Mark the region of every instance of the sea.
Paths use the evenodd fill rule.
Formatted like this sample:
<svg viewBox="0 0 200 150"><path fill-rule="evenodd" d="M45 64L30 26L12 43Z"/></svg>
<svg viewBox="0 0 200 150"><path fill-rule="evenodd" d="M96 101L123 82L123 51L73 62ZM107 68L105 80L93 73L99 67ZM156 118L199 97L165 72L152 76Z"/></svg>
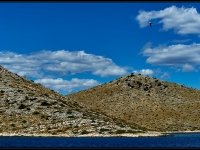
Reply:
<svg viewBox="0 0 200 150"><path fill-rule="evenodd" d="M35 137L13 136L1 136L0 139L0 148L71 148L69 149L76 148L200 148L200 133L180 133L176 134L172 134L163 136L151 137Z"/></svg>

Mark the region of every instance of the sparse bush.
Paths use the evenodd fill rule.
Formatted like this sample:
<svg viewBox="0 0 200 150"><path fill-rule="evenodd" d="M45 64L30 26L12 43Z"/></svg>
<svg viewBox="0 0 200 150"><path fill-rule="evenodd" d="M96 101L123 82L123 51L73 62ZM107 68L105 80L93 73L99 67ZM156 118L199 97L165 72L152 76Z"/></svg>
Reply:
<svg viewBox="0 0 200 150"><path fill-rule="evenodd" d="M21 92L20 93L24 91L20 89L18 89L17 92Z"/></svg>
<svg viewBox="0 0 200 150"><path fill-rule="evenodd" d="M33 114L34 115L40 114L40 112L36 111L34 111Z"/></svg>
<svg viewBox="0 0 200 150"><path fill-rule="evenodd" d="M90 133L86 130L82 130L81 134L87 134Z"/></svg>
<svg viewBox="0 0 200 150"><path fill-rule="evenodd" d="M12 123L9 125L12 127L16 127L16 124Z"/></svg>
<svg viewBox="0 0 200 150"><path fill-rule="evenodd" d="M49 102L43 101L45 102L41 102L41 106L50 106L52 104L47 103Z"/></svg>
<svg viewBox="0 0 200 150"><path fill-rule="evenodd" d="M124 125L120 122L116 122L117 125L123 128L124 127L126 126Z"/></svg>
<svg viewBox="0 0 200 150"><path fill-rule="evenodd" d="M22 120L22 123L26 123L27 121L26 120Z"/></svg>
<svg viewBox="0 0 200 150"><path fill-rule="evenodd" d="M148 91L149 89L146 85L143 89L144 91Z"/></svg>
<svg viewBox="0 0 200 150"><path fill-rule="evenodd" d="M70 114L73 112L70 110L68 110L67 113Z"/></svg>
<svg viewBox="0 0 200 150"><path fill-rule="evenodd" d="M130 77L131 75L131 77L135 76L134 73L131 73Z"/></svg>
<svg viewBox="0 0 200 150"><path fill-rule="evenodd" d="M22 104L17 108L21 109L25 109L27 107L23 104Z"/></svg>
<svg viewBox="0 0 200 150"><path fill-rule="evenodd" d="M62 103L59 105L62 107L66 106Z"/></svg>
<svg viewBox="0 0 200 150"><path fill-rule="evenodd" d="M162 85L160 81L159 83L158 81L157 86L161 86Z"/></svg>
<svg viewBox="0 0 200 150"><path fill-rule="evenodd" d="M55 92L53 89L50 89L50 91Z"/></svg>
<svg viewBox="0 0 200 150"><path fill-rule="evenodd" d="M122 134L127 132L124 130L118 130L114 133L118 134Z"/></svg>
<svg viewBox="0 0 200 150"><path fill-rule="evenodd" d="M135 87L129 83L128 82L128 86L132 88Z"/></svg>
<svg viewBox="0 0 200 150"><path fill-rule="evenodd" d="M57 135L58 134L57 131L52 131L51 135L52 134L53 135Z"/></svg>
<svg viewBox="0 0 200 150"><path fill-rule="evenodd" d="M5 93L5 91L1 90L0 93Z"/></svg>
<svg viewBox="0 0 200 150"><path fill-rule="evenodd" d="M68 116L68 118L75 118L75 116Z"/></svg>
<svg viewBox="0 0 200 150"><path fill-rule="evenodd" d="M33 98L29 98L29 100L32 100L30 101L35 100L38 98L34 97Z"/></svg>
<svg viewBox="0 0 200 150"><path fill-rule="evenodd" d="M138 133L140 131L128 130L127 129L126 133Z"/></svg>
<svg viewBox="0 0 200 150"><path fill-rule="evenodd" d="M43 114L41 115L41 119L43 119L48 120L48 116L47 116Z"/></svg>
<svg viewBox="0 0 200 150"><path fill-rule="evenodd" d="M53 103L52 101L52 105L54 105L58 103L59 102L54 101Z"/></svg>
<svg viewBox="0 0 200 150"><path fill-rule="evenodd" d="M28 106L26 109L27 110L29 110L27 111L31 110Z"/></svg>
<svg viewBox="0 0 200 150"><path fill-rule="evenodd" d="M44 95L44 96L48 97L50 96L46 93L42 95Z"/></svg>
<svg viewBox="0 0 200 150"><path fill-rule="evenodd" d="M100 129L100 133L107 132L105 131L110 131L110 129L102 128Z"/></svg>
<svg viewBox="0 0 200 150"><path fill-rule="evenodd" d="M95 123L96 122L94 117L93 119L92 117L91 123Z"/></svg>

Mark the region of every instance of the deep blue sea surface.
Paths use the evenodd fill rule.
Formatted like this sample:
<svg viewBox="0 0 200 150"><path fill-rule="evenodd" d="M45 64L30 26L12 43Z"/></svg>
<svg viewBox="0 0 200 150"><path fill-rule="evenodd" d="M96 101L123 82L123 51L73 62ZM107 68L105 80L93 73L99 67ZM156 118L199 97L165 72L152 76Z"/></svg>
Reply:
<svg viewBox="0 0 200 150"><path fill-rule="evenodd" d="M170 148L179 147L177 148L185 147L183 148L192 147L194 148L199 147L200 149L200 133L186 133L182 134L172 134L168 136L154 137L19 137L15 136L13 137L9 137L1 136L0 139L0 147L3 148L37 148L156 148Z"/></svg>

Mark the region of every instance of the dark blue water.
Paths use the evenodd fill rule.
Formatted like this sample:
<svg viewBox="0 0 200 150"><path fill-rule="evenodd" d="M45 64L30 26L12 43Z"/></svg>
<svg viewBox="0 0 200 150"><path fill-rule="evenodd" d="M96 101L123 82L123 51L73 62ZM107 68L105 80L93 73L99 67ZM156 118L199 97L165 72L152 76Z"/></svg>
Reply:
<svg viewBox="0 0 200 150"><path fill-rule="evenodd" d="M196 147L200 147L200 133L189 133L185 134L171 134L170 136L152 137L98 137L65 137L16 137L18 136L10 137L0 137L0 147L7 148L18 148L22 147L27 148L154 148L172 148L176 147L180 148L182 147L184 148L191 147L195 148Z"/></svg>

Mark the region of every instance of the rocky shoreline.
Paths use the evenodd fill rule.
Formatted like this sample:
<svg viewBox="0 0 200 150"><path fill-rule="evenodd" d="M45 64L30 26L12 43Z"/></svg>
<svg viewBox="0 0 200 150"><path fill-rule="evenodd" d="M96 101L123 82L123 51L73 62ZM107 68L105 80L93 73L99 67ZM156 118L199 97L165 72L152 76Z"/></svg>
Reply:
<svg viewBox="0 0 200 150"><path fill-rule="evenodd" d="M139 133L131 134L133 133L128 134L130 133L118 134L95 134L97 133L91 134L76 135L62 134L57 135L45 134L14 134L0 133L0 136L15 136L32 137L148 137L165 136L170 134L189 133L200 133L200 130L195 130L197 131L182 131L166 132L153 132Z"/></svg>
<svg viewBox="0 0 200 150"><path fill-rule="evenodd" d="M45 134L12 134L0 133L0 136L26 136L31 137L29 136L36 137L139 137L143 136L146 137L151 136L149 137L156 136L161 136L166 135L160 132L148 132L146 133L139 133L131 134L133 133L128 134L130 133L118 134L95 134L97 133L91 134L76 135L62 134L57 135Z"/></svg>
<svg viewBox="0 0 200 150"><path fill-rule="evenodd" d="M186 131L175 131L171 132L169 131L164 133L169 134L179 134L184 133L182 134L187 133L200 133L200 130L188 131L190 130Z"/></svg>

